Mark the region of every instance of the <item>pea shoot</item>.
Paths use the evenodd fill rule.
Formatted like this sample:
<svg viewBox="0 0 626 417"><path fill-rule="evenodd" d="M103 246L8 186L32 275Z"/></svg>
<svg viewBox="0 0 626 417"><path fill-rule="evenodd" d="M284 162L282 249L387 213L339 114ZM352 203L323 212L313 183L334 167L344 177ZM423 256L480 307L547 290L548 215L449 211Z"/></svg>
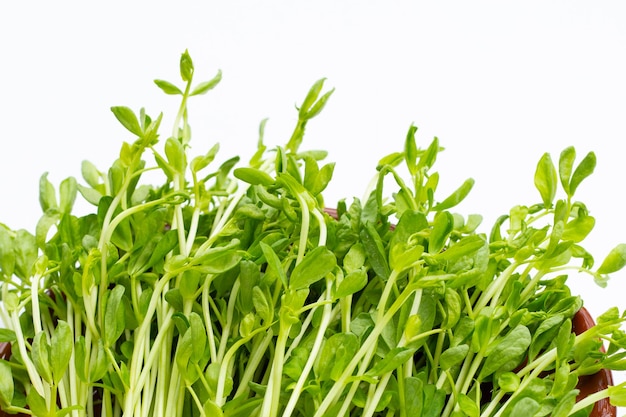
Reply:
<svg viewBox="0 0 626 417"><path fill-rule="evenodd" d="M181 99L169 137L161 138L162 114L155 117L118 105L111 112L134 139L121 145L119 156L105 171L86 161L81 166L82 180L71 177L54 186L43 174L39 186L42 215L33 233L0 224L0 317L6 328L0 329L0 341L10 345L10 352L0 360L0 408L9 413L42 416L190 416L266 417L379 416L506 417L539 415L586 416L595 403L608 397L613 405L626 406L626 385L612 386L577 401L579 378L604 370L626 370L626 314L613 307L598 318L596 326L576 336L571 321L584 302L567 287L568 273L586 274L601 286L626 264L626 244L617 245L598 266L581 244L596 224L585 204L575 199L575 192L596 167L596 156L590 152L579 163L573 146L562 151L556 166L548 153L538 161L534 179L539 201L511 208L495 222L488 233L480 231L482 216L454 212L475 184L468 178L451 195L440 197L435 163L442 149L438 138L420 148L414 126L409 127L402 149L381 158L364 199L341 200L334 210L325 206L324 193L333 176L335 166L324 151L301 150L307 124L323 110L332 95L323 78L314 83L298 108L296 127L285 145L269 149L264 143L265 120L261 122L255 154L244 164L237 155L217 165L218 144L192 159L190 152L189 102L218 86L223 74L196 84L193 61L186 50L179 61L182 85L163 80L154 81L163 92ZM79 217L71 212L77 197L93 205L93 212ZM160 184L146 183L144 175L160 174Z"/></svg>

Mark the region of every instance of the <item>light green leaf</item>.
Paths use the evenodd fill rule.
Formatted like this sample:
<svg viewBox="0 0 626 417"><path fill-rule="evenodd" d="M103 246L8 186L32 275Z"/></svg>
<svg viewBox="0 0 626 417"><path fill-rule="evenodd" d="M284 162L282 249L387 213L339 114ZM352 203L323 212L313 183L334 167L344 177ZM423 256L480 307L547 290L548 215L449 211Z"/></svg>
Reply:
<svg viewBox="0 0 626 417"><path fill-rule="evenodd" d="M540 193L544 206L551 207L556 193L557 177L557 173L549 153L544 153L537 165L535 173L534 182L536 187Z"/></svg>
<svg viewBox="0 0 626 417"><path fill-rule="evenodd" d="M220 82L222 78L222 73L220 69L217 74L211 80L199 83L200 84L196 85L190 94L190 96L201 95L206 93L212 89Z"/></svg>
<svg viewBox="0 0 626 417"><path fill-rule="evenodd" d="M600 274L608 274L616 272L622 269L626 264L626 244L620 244L613 248L604 260L600 266L597 271Z"/></svg>
<svg viewBox="0 0 626 417"><path fill-rule="evenodd" d="M111 110L119 122L128 130L135 135L141 137L143 133L142 129L136 115L130 108L123 106L112 106Z"/></svg>
<svg viewBox="0 0 626 417"><path fill-rule="evenodd" d="M155 79L154 82L162 91L169 95L182 95L183 93L180 89L173 84L167 81L159 79Z"/></svg>
<svg viewBox="0 0 626 417"><path fill-rule="evenodd" d="M583 180L593 173L596 165L596 158L595 153L589 152L576 168L572 176L569 187L569 191L570 195L573 195L580 184Z"/></svg>

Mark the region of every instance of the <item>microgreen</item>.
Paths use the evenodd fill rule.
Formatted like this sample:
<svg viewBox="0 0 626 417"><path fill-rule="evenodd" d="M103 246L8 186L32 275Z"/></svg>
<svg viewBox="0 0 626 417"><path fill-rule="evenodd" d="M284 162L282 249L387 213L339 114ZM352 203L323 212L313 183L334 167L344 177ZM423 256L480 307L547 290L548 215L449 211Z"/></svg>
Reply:
<svg viewBox="0 0 626 417"><path fill-rule="evenodd" d="M621 328L626 315L614 308L597 318L597 325L578 335L572 334L572 320L584 302L567 287L568 272L604 285L610 274L626 266L626 244L617 245L595 269L593 256L581 245L597 221L574 194L597 165L593 152L576 165L575 149L565 148L556 168L549 153L539 158L534 177L538 202L508 208L487 233L479 231L482 215L455 212L475 183L470 177L447 196L438 194L440 174L433 170L442 148L437 137L423 147L417 143L415 126L410 126L401 150L381 157L364 199L341 200L334 211L325 207L323 193L334 175L334 162L325 162L327 151L300 150L308 122L322 112L334 90L324 91L324 78L314 83L299 106L295 130L285 145L268 148L264 143L265 120L261 121L256 149L246 165L235 155L218 164L218 144L198 156L190 154L189 98L207 93L219 84L222 74L196 84L194 63L186 50L179 62L181 84L156 79L155 83L164 93L181 99L170 135L160 137L161 118L118 105L110 110L130 136L109 168L102 170L86 160L81 167L82 181L71 177L54 186L44 172L38 185L42 214L33 233L0 224L0 314L6 329L0 329L0 341L10 344L11 354L0 360L0 407L8 412L44 416L313 416L578 416L604 397L616 405L625 405L626 385L610 386L576 403L578 378L603 370L626 370L626 333ZM91 214L76 217L71 210L78 195L94 206ZM160 174L161 184L146 183L144 173Z"/></svg>

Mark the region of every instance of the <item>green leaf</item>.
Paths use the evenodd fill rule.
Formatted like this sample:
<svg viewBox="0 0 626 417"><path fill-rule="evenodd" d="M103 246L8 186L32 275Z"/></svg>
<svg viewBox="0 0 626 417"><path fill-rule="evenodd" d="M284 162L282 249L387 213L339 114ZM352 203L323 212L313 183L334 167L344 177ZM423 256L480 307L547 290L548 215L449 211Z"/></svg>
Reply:
<svg viewBox="0 0 626 417"><path fill-rule="evenodd" d="M77 183L75 177L69 177L62 181L60 185L60 202L59 209L62 213L69 214L71 211L74 204L77 192Z"/></svg>
<svg viewBox="0 0 626 417"><path fill-rule="evenodd" d="M540 193L543 203L547 207L551 207L556 194L557 184L557 173L549 153L544 153L537 165L535 173L534 182L536 187Z"/></svg>
<svg viewBox="0 0 626 417"><path fill-rule="evenodd" d="M336 333L328 338L323 345L319 357L319 361L316 362L314 369L317 379L321 381L332 380L337 381L350 361L354 358L359 348L359 344L358 337L352 333Z"/></svg>
<svg viewBox="0 0 626 417"><path fill-rule="evenodd" d="M576 152L574 147L571 146L566 148L561 152L559 160L559 175L562 186L566 193L571 196L570 189L570 179L572 174L574 161L576 156Z"/></svg>
<svg viewBox="0 0 626 417"><path fill-rule="evenodd" d="M192 78L194 70L193 62L187 50L181 54L180 63L180 72L182 80L186 82L190 82Z"/></svg>
<svg viewBox="0 0 626 417"><path fill-rule="evenodd" d="M360 238L370 264L375 273L386 281L390 275L390 271L382 240L374 226L369 222L360 230Z"/></svg>
<svg viewBox="0 0 626 417"><path fill-rule="evenodd" d="M504 372L513 370L522 360L531 342L531 334L527 327L522 325L518 325L506 335L494 342L495 346L489 351L487 357L479 374L479 380L483 380L488 376L496 372Z"/></svg>
<svg viewBox="0 0 626 417"><path fill-rule="evenodd" d="M141 127L136 115L130 108L123 106L115 106L110 108L116 118L126 129L137 136L141 137L143 134Z"/></svg>
<svg viewBox="0 0 626 417"><path fill-rule="evenodd" d="M618 407L626 407L626 383L622 383L615 386L608 386L608 392L610 397L610 401L611 405Z"/></svg>
<svg viewBox="0 0 626 417"><path fill-rule="evenodd" d="M475 182L473 178L468 178L470 179L465 180L463 184L449 196L441 202L434 206L432 210L439 211L446 210L459 204L469 193L473 187Z"/></svg>
<svg viewBox="0 0 626 417"><path fill-rule="evenodd" d="M244 167L246 168L238 168L233 171L234 176L243 181L250 184L255 185L259 185L270 186L275 184L275 179L265 172L261 170L254 168Z"/></svg>
<svg viewBox="0 0 626 417"><path fill-rule="evenodd" d="M439 142L439 138L435 137L425 152L422 153L418 162L417 167L418 170L425 169L423 168L429 169L433 166L436 160L437 155L440 151Z"/></svg>
<svg viewBox="0 0 626 417"><path fill-rule="evenodd" d="M3 410L10 406L13 400L14 394L14 384L12 372L11 367L8 362L4 360L0 360L0 405Z"/></svg>
<svg viewBox="0 0 626 417"><path fill-rule="evenodd" d="M458 403L465 416L470 417L479 417L480 413L479 405L473 400L465 394L460 394L458 397Z"/></svg>
<svg viewBox="0 0 626 417"><path fill-rule="evenodd" d="M314 105L315 102L318 98L323 86L326 79L323 78L316 81L309 90L300 108L299 112L301 118L306 118L306 114L308 113L310 108Z"/></svg>
<svg viewBox="0 0 626 417"><path fill-rule="evenodd" d="M155 79L154 82L162 91L169 95L182 95L183 93L180 89L173 84L167 81L159 79Z"/></svg>
<svg viewBox="0 0 626 417"><path fill-rule="evenodd" d="M565 224L565 225L561 239L566 240L570 240L574 242L580 242L585 239L592 230L595 225L595 219L590 216L580 216Z"/></svg>
<svg viewBox="0 0 626 417"><path fill-rule="evenodd" d="M14 331L10 329L0 328L0 343L11 342L17 341L16 340L16 335Z"/></svg>
<svg viewBox="0 0 626 417"><path fill-rule="evenodd" d="M259 286L255 286L252 290L252 302L254 306L256 312L262 320L263 319L266 323L271 323L273 316L273 311L270 307L270 303L262 290Z"/></svg>
<svg viewBox="0 0 626 417"><path fill-rule="evenodd" d="M107 347L113 346L123 332L125 325L123 305L121 301L125 291L124 285L117 285L110 291L106 301L104 331L104 340Z"/></svg>
<svg viewBox="0 0 626 417"><path fill-rule="evenodd" d="M48 383L52 383L53 377L53 371L50 362L50 345L47 340L45 332L41 331L35 335L32 345L32 350L31 352L33 363L38 374Z"/></svg>
<svg viewBox="0 0 626 417"><path fill-rule="evenodd" d="M461 363L467 356L469 352L469 345L463 344L446 349L441 355L439 360L439 364L442 370L446 370L452 367Z"/></svg>
<svg viewBox="0 0 626 417"><path fill-rule="evenodd" d="M186 159L186 155L184 147L180 140L171 137L167 139L164 149L167 159L169 166L173 167L179 174L183 174L187 163Z"/></svg>
<svg viewBox="0 0 626 417"><path fill-rule="evenodd" d="M497 379L498 385L503 392L511 393L517 391L519 387L521 381L519 376L513 372L505 372L498 375Z"/></svg>
<svg viewBox="0 0 626 417"><path fill-rule="evenodd" d="M219 144L215 144L205 155L197 156L192 160L190 165L193 172L198 172L210 164L215 158L219 150Z"/></svg>
<svg viewBox="0 0 626 417"><path fill-rule="evenodd" d="M613 248L607 256L603 261L601 265L597 271L600 274L608 274L616 272L622 269L626 264L626 244L620 244Z"/></svg>
<svg viewBox="0 0 626 417"><path fill-rule="evenodd" d="M336 291L334 295L336 298L340 298L348 296L353 294L363 289L367 285L368 281L367 273L364 268L360 268L353 271L347 274L337 287Z"/></svg>
<svg viewBox="0 0 626 417"><path fill-rule="evenodd" d="M59 320L56 328L51 338L50 345L50 362L55 383L58 384L64 376L71 358L74 344L72 330L67 322Z"/></svg>
<svg viewBox="0 0 626 417"><path fill-rule="evenodd" d="M428 245L428 254L435 254L441 251L454 227L454 217L448 212L438 212L434 219L434 223L431 232Z"/></svg>
<svg viewBox="0 0 626 417"><path fill-rule="evenodd" d="M289 280L289 288L294 289L307 288L312 284L323 278L334 269L337 264L336 256L330 250L325 247L320 246L310 251L294 269Z"/></svg>
<svg viewBox="0 0 626 417"><path fill-rule="evenodd" d="M58 209L58 207L55 188L51 182L47 179L48 173L46 172L40 177L39 186L39 201L41 208L44 213L51 209Z"/></svg>
<svg viewBox="0 0 626 417"><path fill-rule="evenodd" d="M417 130L417 126L411 125L407 133L405 141L404 151L404 155L407 166L411 175L415 175L417 168L417 160L418 152L415 139L415 133Z"/></svg>
<svg viewBox="0 0 626 417"><path fill-rule="evenodd" d="M288 278L280 259L271 246L264 242L260 242L260 246L265 257L268 267L266 274L274 274L278 278L279 278L284 288L288 286Z"/></svg>
<svg viewBox="0 0 626 417"><path fill-rule="evenodd" d="M216 86L220 82L222 78L222 73L220 69L215 77L208 81L199 83L197 86L196 85L190 94L190 96L201 95L205 94Z"/></svg>
<svg viewBox="0 0 626 417"><path fill-rule="evenodd" d="M580 184L583 180L593 173L596 165L596 158L595 153L589 152L576 168L572 176L571 181L569 187L569 194L573 195Z"/></svg>
<svg viewBox="0 0 626 417"><path fill-rule="evenodd" d="M30 389L26 397L28 406L34 415L40 417L52 417L55 415L47 408L45 399L38 393L36 389Z"/></svg>
<svg viewBox="0 0 626 417"><path fill-rule="evenodd" d="M392 371L402 365L414 355L416 349L408 347L397 347L392 349L377 363L365 374L373 377L380 376Z"/></svg>

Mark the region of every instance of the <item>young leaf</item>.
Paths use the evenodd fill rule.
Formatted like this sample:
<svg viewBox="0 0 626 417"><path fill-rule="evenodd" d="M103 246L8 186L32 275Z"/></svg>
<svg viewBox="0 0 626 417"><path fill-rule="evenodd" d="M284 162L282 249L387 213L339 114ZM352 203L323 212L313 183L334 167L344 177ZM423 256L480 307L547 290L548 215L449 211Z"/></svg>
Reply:
<svg viewBox="0 0 626 417"><path fill-rule="evenodd" d="M540 159L537 165L535 173L534 182L536 187L540 193L543 203L545 207L551 207L556 193L557 177L557 173L549 153L545 153Z"/></svg>
<svg viewBox="0 0 626 417"><path fill-rule="evenodd" d="M192 78L194 70L193 62L187 50L181 55L180 62L180 72L182 80L186 82L190 82Z"/></svg>
<svg viewBox="0 0 626 417"><path fill-rule="evenodd" d="M620 244L613 248L604 260L600 266L597 271L600 274L608 274L616 272L623 268L626 264L626 244Z"/></svg>
<svg viewBox="0 0 626 417"><path fill-rule="evenodd" d="M169 95L182 95L183 93L180 89L173 84L167 81L159 79L155 79L154 82L162 91Z"/></svg>
<svg viewBox="0 0 626 417"><path fill-rule="evenodd" d="M270 186L275 183L275 179L265 172L255 168L238 168L233 171L234 176L239 179L247 183L254 185L259 185Z"/></svg>
<svg viewBox="0 0 626 417"><path fill-rule="evenodd" d="M448 211L438 212L435 217L428 245L428 254L435 254L441 251L454 227L454 218Z"/></svg>
<svg viewBox="0 0 626 417"><path fill-rule="evenodd" d="M433 209L435 211L439 211L446 210L459 204L469 193L473 187L474 183L475 183L474 179L470 178L465 180L463 184L449 196L441 202L434 206Z"/></svg>
<svg viewBox="0 0 626 417"><path fill-rule="evenodd" d="M62 213L69 214L71 211L74 204L77 193L77 184L76 179L72 177L68 177L68 178L62 181L60 185L60 202L59 209Z"/></svg>
<svg viewBox="0 0 626 417"><path fill-rule="evenodd" d="M41 208L44 213L51 209L57 209L58 207L56 196L56 192L54 187L47 177L49 173L45 172L40 178L39 185L39 200Z"/></svg>
<svg viewBox="0 0 626 417"><path fill-rule="evenodd" d="M583 180L593 173L596 165L596 158L595 153L589 152L576 168L572 176L569 187L569 191L570 195L574 195L575 191Z"/></svg>
<svg viewBox="0 0 626 417"><path fill-rule="evenodd" d="M222 73L220 69L217 74L211 80L204 82L199 83L192 91L189 96L201 95L206 93L212 89L220 82L222 78Z"/></svg>
<svg viewBox="0 0 626 417"><path fill-rule="evenodd" d="M418 152L415 139L415 133L417 130L417 126L411 125L407 133L405 141L404 152L405 161L411 175L415 175L417 166L417 158Z"/></svg>
<svg viewBox="0 0 626 417"><path fill-rule="evenodd" d="M574 147L571 146L566 148L561 152L559 160L559 175L562 187L569 196L571 196L570 189L570 180L576 155L576 152Z"/></svg>
<svg viewBox="0 0 626 417"><path fill-rule="evenodd" d="M50 361L50 345L47 340L45 332L41 331L35 335L32 345L32 359L38 374L48 383L52 383L53 373Z"/></svg>
<svg viewBox="0 0 626 417"><path fill-rule="evenodd" d="M141 127L136 115L130 108L123 106L113 106L111 110L119 122L128 130L135 135L141 137L143 134Z"/></svg>
<svg viewBox="0 0 626 417"><path fill-rule="evenodd" d="M67 369L74 347L72 330L67 322L59 320L56 328L51 338L50 345L50 363L55 383L58 384L63 377Z"/></svg>

